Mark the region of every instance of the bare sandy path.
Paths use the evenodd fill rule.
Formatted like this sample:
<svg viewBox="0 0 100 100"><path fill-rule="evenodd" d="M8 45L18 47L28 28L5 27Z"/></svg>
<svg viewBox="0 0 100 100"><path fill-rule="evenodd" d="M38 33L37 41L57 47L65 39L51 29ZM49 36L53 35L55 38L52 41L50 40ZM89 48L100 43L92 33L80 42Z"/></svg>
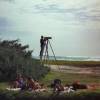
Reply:
<svg viewBox="0 0 100 100"><path fill-rule="evenodd" d="M52 69L51 70L55 71L59 71L68 73L72 73L85 74L91 74L100 75L100 67L82 67L84 68L80 67L73 66L59 65L50 65L48 66Z"/></svg>

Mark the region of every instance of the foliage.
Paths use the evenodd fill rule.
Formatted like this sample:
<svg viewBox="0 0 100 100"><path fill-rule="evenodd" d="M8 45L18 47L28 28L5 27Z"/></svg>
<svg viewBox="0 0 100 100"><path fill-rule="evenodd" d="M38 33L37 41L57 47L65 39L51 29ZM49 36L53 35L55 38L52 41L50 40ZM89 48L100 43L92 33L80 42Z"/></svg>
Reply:
<svg viewBox="0 0 100 100"><path fill-rule="evenodd" d="M39 93L26 91L15 92L0 90L0 100L100 100L100 91L91 91L93 92L89 91L88 91L83 92L85 91L81 92L83 91L79 92L71 93L67 94L69 93L61 94L56 94L52 92Z"/></svg>
<svg viewBox="0 0 100 100"><path fill-rule="evenodd" d="M38 62L34 59L32 57L32 50L28 50L29 46L28 45L24 45L24 46L18 42L20 41L18 40L2 40L4 41L0 41L0 81L11 80L15 79L16 75L19 73L24 74L26 76L31 76L37 79L43 76L47 73L49 69L40 64L40 62Z"/></svg>

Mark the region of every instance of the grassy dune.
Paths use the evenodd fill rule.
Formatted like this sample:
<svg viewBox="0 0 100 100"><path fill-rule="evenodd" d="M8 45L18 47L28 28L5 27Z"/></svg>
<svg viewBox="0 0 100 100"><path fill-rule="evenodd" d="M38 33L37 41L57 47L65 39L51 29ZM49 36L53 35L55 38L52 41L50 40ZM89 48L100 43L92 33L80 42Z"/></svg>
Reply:
<svg viewBox="0 0 100 100"><path fill-rule="evenodd" d="M19 92L7 91L6 88L8 87L8 83L0 83L0 100L100 100L100 89L94 90L93 91L89 90L80 90L74 93L69 93L68 95L68 93L61 95L54 94L51 90L51 92L35 93L28 91ZM62 80L63 85L67 84L71 84L73 82L77 80L81 82L80 83L86 84L97 83L97 84L100 83L100 75L94 75L80 74L61 72L54 71L50 71L45 77L40 79L39 82L44 83L46 86L51 84L52 80L56 78L58 78ZM57 65L65 65L84 67L93 67L100 66L100 62L90 61L61 61L57 60L59 61L48 61L48 64Z"/></svg>
<svg viewBox="0 0 100 100"><path fill-rule="evenodd" d="M39 81L47 85L49 85L53 79L57 78L61 79L63 84L72 83L74 81L78 80L82 83L100 83L100 75L92 75L82 74L78 74L72 73L74 74L70 73L60 72L54 71L50 71L45 77L40 79ZM49 59L48 64L55 65L66 65L75 66L79 67L77 66L82 67L93 67L100 66L100 62L98 61L70 61L58 60L56 61L50 60ZM0 89L3 89L8 86L7 83L0 83Z"/></svg>
<svg viewBox="0 0 100 100"><path fill-rule="evenodd" d="M46 78L42 78L41 81L45 84L49 84L53 79L57 78L61 79L63 84L69 83L73 83L71 82L78 80L82 83L87 83L85 84L90 83L100 83L100 75L94 75L90 74L92 75L88 74L78 74L72 73L74 74L70 73L60 72L55 71L51 71L44 77ZM47 64L54 65L66 65L76 67L100 67L100 61L69 61L61 60L53 61L55 60L50 60L46 62Z"/></svg>

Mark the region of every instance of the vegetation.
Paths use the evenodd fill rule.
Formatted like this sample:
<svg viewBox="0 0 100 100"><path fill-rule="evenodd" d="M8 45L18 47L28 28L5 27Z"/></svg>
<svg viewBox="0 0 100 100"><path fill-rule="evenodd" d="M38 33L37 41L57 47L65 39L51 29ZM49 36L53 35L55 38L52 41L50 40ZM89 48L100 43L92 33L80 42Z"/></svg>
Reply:
<svg viewBox="0 0 100 100"><path fill-rule="evenodd" d="M100 83L100 76L96 75L92 75L82 74L78 74L72 73L74 74L70 73L60 72L55 71L51 71L44 77L46 78L42 78L41 82L44 82L44 84L49 85L51 84L49 83L51 83L53 79L57 78L61 79L63 84L66 85L64 84L69 84L75 81L81 81L79 82L85 84L98 83L96 84Z"/></svg>
<svg viewBox="0 0 100 100"><path fill-rule="evenodd" d="M8 91L0 90L0 100L100 100L100 90L94 91L90 92L92 91L83 91L79 92L71 93L68 94L68 93L57 95L59 94L55 94L51 92L36 93L27 91L19 92Z"/></svg>
<svg viewBox="0 0 100 100"><path fill-rule="evenodd" d="M12 40L10 41L6 40L2 40L4 41L0 41L0 81L3 81L14 80L17 74L20 73L24 75L25 76L32 76L34 78L39 79L39 78L44 76L49 70L47 67L45 67L38 62L34 59L32 57L32 50L28 50L29 46L28 45L24 45L24 46L18 42L20 41L18 40Z"/></svg>
<svg viewBox="0 0 100 100"><path fill-rule="evenodd" d="M75 81L80 81L80 83L85 84L100 84L100 76L96 75L92 75L82 74L78 74L72 73L74 74L70 73L60 72L54 71L50 71L49 73L45 75L46 76L40 79L39 78L39 82L45 84L47 86L49 86L53 80L57 78L61 79L63 85L67 84L71 84ZM0 85L0 90L2 89L5 90L8 86L9 88L9 83L8 85L6 81L6 84L5 82L1 82Z"/></svg>
<svg viewBox="0 0 100 100"><path fill-rule="evenodd" d="M71 66L84 67L93 67L100 66L100 61L73 61L59 60L54 61L56 60L50 60L49 59L48 64L57 65L67 65ZM47 62L46 61L46 63L47 63Z"/></svg>

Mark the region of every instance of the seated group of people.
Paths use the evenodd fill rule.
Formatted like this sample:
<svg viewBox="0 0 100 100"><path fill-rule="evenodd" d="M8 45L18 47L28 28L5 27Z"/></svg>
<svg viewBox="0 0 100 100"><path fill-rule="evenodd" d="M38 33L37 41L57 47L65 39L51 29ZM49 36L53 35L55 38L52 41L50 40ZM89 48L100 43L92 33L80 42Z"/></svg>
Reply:
<svg viewBox="0 0 100 100"><path fill-rule="evenodd" d="M88 85L84 84L81 84L77 81L76 81L69 85L70 84L66 84L64 87L61 83L61 80L60 79L56 79L52 82L51 87L53 88L54 92L58 92L63 91L72 92L77 90L78 89L88 89Z"/></svg>
<svg viewBox="0 0 100 100"><path fill-rule="evenodd" d="M20 88L22 90L30 90L41 91L45 91L48 89L43 85L45 84L41 84L36 80L34 80L34 79L30 77L26 78L21 76L22 75L18 75L18 76L11 86L10 88ZM67 83L64 87L62 84L60 79L54 79L50 86L52 88L53 88L54 93L55 92L59 92L63 91L72 92L77 90L78 89L88 89L88 86L85 84L81 84L77 81L72 83L73 84L68 85Z"/></svg>
<svg viewBox="0 0 100 100"><path fill-rule="evenodd" d="M39 83L38 81L33 79L34 78L28 77L29 78L23 77L20 75L19 74L15 81L13 81L13 82L10 86L10 88L20 88L22 90L45 90L44 87L44 85Z"/></svg>

